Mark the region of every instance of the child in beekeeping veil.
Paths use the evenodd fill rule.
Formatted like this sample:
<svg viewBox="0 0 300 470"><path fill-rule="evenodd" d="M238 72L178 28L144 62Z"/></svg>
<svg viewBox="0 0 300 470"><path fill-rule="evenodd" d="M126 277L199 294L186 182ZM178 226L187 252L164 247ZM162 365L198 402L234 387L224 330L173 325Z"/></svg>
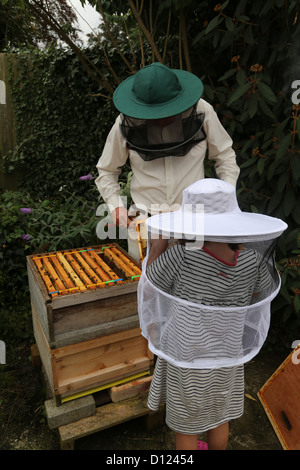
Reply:
<svg viewBox="0 0 300 470"><path fill-rule="evenodd" d="M268 216L243 212L239 209L234 188L231 184L215 179L203 179L189 186L183 193L181 210L150 217L147 222L149 234L148 253L143 265L143 271L138 288L138 299L140 323L143 335L148 339L149 349L158 356L149 395L148 406L155 411L162 403L166 403L166 423L176 434L176 450L208 449L215 450L226 449L229 432L229 422L243 415L244 395L244 364L258 353L266 338L270 320L270 303L280 289L280 279L274 263L274 247L276 240L287 227L283 221ZM198 435L207 432L207 443L198 440ZM182 243L168 244L170 237L180 239ZM242 243L242 250L237 247Z"/></svg>

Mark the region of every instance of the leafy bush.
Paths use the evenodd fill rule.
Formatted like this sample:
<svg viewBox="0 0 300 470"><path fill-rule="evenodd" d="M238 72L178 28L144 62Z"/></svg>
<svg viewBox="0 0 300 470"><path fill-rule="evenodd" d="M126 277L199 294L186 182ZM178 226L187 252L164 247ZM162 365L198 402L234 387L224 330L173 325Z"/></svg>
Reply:
<svg viewBox="0 0 300 470"><path fill-rule="evenodd" d="M4 157L4 168L9 172L19 169L20 179L20 187L35 197L57 197L58 189L65 184L72 190L80 191L78 184L79 175L95 174L95 166L101 154L101 150L116 113L110 101L101 98L101 90L87 75L81 67L78 58L68 50L58 49L50 49L43 51L33 49L11 54L10 61L12 95L16 126L16 136L17 144L13 151ZM95 63L98 58L98 50L88 51Z"/></svg>

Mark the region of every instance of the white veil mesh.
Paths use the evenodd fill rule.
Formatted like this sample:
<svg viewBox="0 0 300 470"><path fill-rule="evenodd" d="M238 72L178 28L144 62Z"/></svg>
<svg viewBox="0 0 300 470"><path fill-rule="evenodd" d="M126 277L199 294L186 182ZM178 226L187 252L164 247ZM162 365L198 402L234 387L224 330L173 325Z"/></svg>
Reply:
<svg viewBox="0 0 300 470"><path fill-rule="evenodd" d="M171 295L155 286L147 276L146 269L149 252L143 262L142 273L138 287L138 307L141 330L144 337L148 340L149 348L154 354L179 367L199 369L210 369L235 366L251 360L260 350L266 339L270 323L270 308L271 302L279 291L281 283L280 277L275 265L273 253L274 241L259 243L258 250L262 255L271 275L271 286L257 298L252 305L237 307L214 307L191 302Z"/></svg>

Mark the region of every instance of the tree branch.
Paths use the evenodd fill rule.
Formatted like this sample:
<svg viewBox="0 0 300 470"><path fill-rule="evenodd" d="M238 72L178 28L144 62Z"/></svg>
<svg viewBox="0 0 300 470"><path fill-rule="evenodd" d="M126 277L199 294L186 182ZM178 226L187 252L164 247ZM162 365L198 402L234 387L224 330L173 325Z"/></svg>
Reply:
<svg viewBox="0 0 300 470"><path fill-rule="evenodd" d="M124 62L132 74L133 73L135 72L131 65L121 51L118 44L115 40L110 30L110 28L103 10L102 4L101 0L98 0L98 4L99 10L103 20L106 31L110 39L116 48L117 51L121 58Z"/></svg>
<svg viewBox="0 0 300 470"><path fill-rule="evenodd" d="M95 81L101 84L108 92L112 94L114 90L110 83L106 80L101 72L92 62L70 38L51 15L36 2L34 0L34 4L30 3L28 5L31 12L38 20L42 20L52 28L64 42L66 42L73 51L77 56L84 68L87 72L90 77Z"/></svg>
<svg viewBox="0 0 300 470"><path fill-rule="evenodd" d="M187 69L190 73L191 71L191 65L189 53L188 42L187 35L186 22L184 14L183 9L180 9L180 21L181 29L180 27L183 47L185 60Z"/></svg>
<svg viewBox="0 0 300 470"><path fill-rule="evenodd" d="M137 21L140 28L146 37L152 50L153 51L155 56L160 63L163 63L163 60L161 56L158 51L153 38L145 26L141 18L140 14L137 10L132 0L128 0L129 5Z"/></svg>

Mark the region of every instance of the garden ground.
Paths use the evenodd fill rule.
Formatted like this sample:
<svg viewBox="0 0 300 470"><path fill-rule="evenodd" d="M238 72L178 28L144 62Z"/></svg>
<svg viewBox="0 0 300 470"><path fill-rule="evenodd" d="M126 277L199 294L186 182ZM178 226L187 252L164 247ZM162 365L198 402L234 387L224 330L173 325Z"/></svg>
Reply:
<svg viewBox="0 0 300 470"><path fill-rule="evenodd" d="M44 402L47 398L41 375L41 368L32 366L29 344L24 344L19 346L16 359L13 364L4 366L0 374L2 384L0 400L0 450L60 450L57 432L49 429L44 410ZM244 415L239 419L231 423L228 450L282 450L281 445L273 429L257 396L258 391L281 364L291 351L282 354L262 350L258 356L245 366L245 408ZM146 430L143 419L140 418L75 441L75 450L174 450L174 434L164 425L150 431Z"/></svg>

